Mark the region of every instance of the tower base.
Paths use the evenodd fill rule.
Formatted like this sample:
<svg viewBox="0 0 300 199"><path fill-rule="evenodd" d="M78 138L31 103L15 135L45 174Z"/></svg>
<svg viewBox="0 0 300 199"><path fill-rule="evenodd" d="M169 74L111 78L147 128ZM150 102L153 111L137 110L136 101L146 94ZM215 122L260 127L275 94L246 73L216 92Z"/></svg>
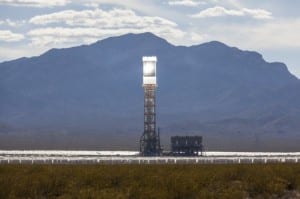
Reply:
<svg viewBox="0 0 300 199"><path fill-rule="evenodd" d="M154 138L145 138L146 136L146 134L144 133L141 138L140 141L140 154L143 156L160 156L162 154L162 150L160 144L160 138L158 133Z"/></svg>

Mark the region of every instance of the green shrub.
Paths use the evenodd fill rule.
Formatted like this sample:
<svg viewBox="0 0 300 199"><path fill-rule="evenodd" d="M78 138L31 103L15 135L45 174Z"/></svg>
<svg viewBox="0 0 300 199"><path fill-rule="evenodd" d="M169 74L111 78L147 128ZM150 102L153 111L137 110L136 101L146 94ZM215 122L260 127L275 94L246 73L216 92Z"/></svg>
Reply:
<svg viewBox="0 0 300 199"><path fill-rule="evenodd" d="M62 199L67 198L93 198L140 199L163 198L170 199L219 198L284 198L289 193L300 191L300 165L296 164L276 164L244 165L239 165L0 165L0 199L5 198L58 198Z"/></svg>

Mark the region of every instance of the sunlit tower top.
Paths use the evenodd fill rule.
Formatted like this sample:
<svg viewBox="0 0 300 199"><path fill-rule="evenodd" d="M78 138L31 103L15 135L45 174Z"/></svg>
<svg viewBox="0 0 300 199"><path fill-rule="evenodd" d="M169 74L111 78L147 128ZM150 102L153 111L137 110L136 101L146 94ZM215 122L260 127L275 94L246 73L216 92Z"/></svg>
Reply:
<svg viewBox="0 0 300 199"><path fill-rule="evenodd" d="M154 55L150 57L143 57L143 76L144 98L144 131L140 141L140 149L141 155L148 156L153 156L160 155L161 151L159 135L156 131L156 98L155 93L157 85L156 78L156 65L157 59Z"/></svg>
<svg viewBox="0 0 300 199"><path fill-rule="evenodd" d="M157 60L156 56L146 57L144 55L143 60L143 86L151 84L152 85L156 85L156 64Z"/></svg>

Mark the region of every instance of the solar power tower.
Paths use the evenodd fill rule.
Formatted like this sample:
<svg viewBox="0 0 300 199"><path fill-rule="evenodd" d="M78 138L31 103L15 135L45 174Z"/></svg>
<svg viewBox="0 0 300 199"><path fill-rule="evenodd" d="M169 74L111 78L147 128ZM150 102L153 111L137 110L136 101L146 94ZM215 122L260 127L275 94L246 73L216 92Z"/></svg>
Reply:
<svg viewBox="0 0 300 199"><path fill-rule="evenodd" d="M141 155L146 156L157 156L161 154L160 140L159 136L159 132L156 131L156 90L157 86L156 77L156 64L157 60L156 56L146 57L144 55L143 59L143 77L144 99L144 131L140 141L140 151Z"/></svg>

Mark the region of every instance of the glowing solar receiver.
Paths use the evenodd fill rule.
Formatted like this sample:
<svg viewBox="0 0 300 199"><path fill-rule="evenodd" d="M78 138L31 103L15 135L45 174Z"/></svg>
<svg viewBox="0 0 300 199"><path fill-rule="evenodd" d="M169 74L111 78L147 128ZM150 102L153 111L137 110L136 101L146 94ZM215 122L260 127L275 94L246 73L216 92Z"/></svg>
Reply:
<svg viewBox="0 0 300 199"><path fill-rule="evenodd" d="M150 56L152 57L143 57L143 85L150 84L156 85L156 66L157 58L154 56Z"/></svg>

